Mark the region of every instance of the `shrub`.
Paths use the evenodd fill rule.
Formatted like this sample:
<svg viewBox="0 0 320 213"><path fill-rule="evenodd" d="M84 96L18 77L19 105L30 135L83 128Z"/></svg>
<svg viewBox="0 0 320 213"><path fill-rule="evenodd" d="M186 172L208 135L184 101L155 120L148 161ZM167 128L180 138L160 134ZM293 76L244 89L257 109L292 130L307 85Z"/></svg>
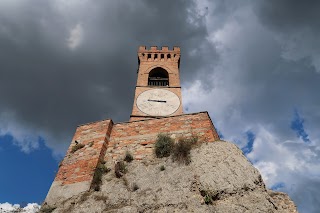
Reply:
<svg viewBox="0 0 320 213"><path fill-rule="evenodd" d="M165 170L165 166L163 164L160 168L160 171L164 171Z"/></svg>
<svg viewBox="0 0 320 213"><path fill-rule="evenodd" d="M95 191L99 191L100 190L100 186L102 182L101 179L102 179L102 175L105 173L109 172L111 170L108 168L106 168L104 164L100 163L96 168L94 172L93 181L92 179L92 184L91 188L95 190Z"/></svg>
<svg viewBox="0 0 320 213"><path fill-rule="evenodd" d="M184 163L187 165L191 162L190 151L192 147L194 141L189 139L185 139L181 138L183 139L179 139L178 143L176 143L173 150L173 154L172 157L174 161L178 161L180 163Z"/></svg>
<svg viewBox="0 0 320 213"><path fill-rule="evenodd" d="M163 134L159 134L155 143L155 153L158 158L166 157L170 156L172 150L174 146L174 141L169 135Z"/></svg>
<svg viewBox="0 0 320 213"><path fill-rule="evenodd" d="M78 143L72 147L71 153L74 153L78 150L84 147L86 145L79 143Z"/></svg>
<svg viewBox="0 0 320 213"><path fill-rule="evenodd" d="M213 201L212 200L211 196L208 194L206 194L204 198L205 203L208 205L208 204L212 204Z"/></svg>
<svg viewBox="0 0 320 213"><path fill-rule="evenodd" d="M190 138L184 140L188 140L192 145L193 146L197 144L199 139L198 136L194 136L194 135Z"/></svg>
<svg viewBox="0 0 320 213"><path fill-rule="evenodd" d="M132 187L132 191L135 191L139 189L139 186L135 183L133 183Z"/></svg>
<svg viewBox="0 0 320 213"><path fill-rule="evenodd" d="M125 156L124 161L129 162L133 161L133 157L130 152L127 151Z"/></svg>
<svg viewBox="0 0 320 213"><path fill-rule="evenodd" d="M125 163L122 161L120 161L116 163L115 166L115 174L117 178L119 178L123 176L127 171L127 169Z"/></svg>
<svg viewBox="0 0 320 213"><path fill-rule="evenodd" d="M208 192L203 190L201 191L200 192L201 195L204 199L205 204L207 204L208 205L213 203L213 200L211 194Z"/></svg>
<svg viewBox="0 0 320 213"><path fill-rule="evenodd" d="M50 213L57 208L52 206L46 205L45 205L41 207L40 212L41 213Z"/></svg>

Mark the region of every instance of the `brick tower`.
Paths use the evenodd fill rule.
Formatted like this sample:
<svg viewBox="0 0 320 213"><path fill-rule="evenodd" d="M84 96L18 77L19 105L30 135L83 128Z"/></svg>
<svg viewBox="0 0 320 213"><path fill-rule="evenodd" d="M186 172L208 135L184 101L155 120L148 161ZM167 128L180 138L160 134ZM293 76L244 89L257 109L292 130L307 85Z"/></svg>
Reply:
<svg viewBox="0 0 320 213"><path fill-rule="evenodd" d="M138 52L138 60L139 64L137 81L133 106L132 113L129 121L177 115L183 114L180 79L179 65L180 65L180 47L174 47L172 51L167 47L163 47L159 50L155 45L148 49L144 46L140 46Z"/></svg>
<svg viewBox="0 0 320 213"><path fill-rule="evenodd" d="M156 46L148 50L144 46L140 46L138 52L139 66L135 96L132 113L128 122L115 123L110 119L83 124L78 126L65 157L59 166L59 169L45 200L48 205L55 205L78 194L94 189L96 182L97 172L102 164L104 164L113 171L115 162L122 160L126 152L129 151L135 160L150 159L154 158L154 144L159 133L166 133L176 140L182 137L187 137L196 136L200 142L213 142L220 139L207 112L202 112L187 114L183 114L181 96L181 92L179 72L180 56L180 47L175 47L171 51L167 47L163 47L159 51Z"/></svg>

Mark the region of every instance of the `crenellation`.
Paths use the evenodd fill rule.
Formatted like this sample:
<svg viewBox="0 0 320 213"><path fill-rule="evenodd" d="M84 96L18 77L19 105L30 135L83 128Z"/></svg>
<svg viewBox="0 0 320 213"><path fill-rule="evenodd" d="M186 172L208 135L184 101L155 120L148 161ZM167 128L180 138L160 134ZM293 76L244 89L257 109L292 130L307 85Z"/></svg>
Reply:
<svg viewBox="0 0 320 213"><path fill-rule="evenodd" d="M140 46L138 50L138 53L167 53L165 52L170 53L176 53L180 54L180 47L176 46L173 47L173 49L169 49L169 47L167 46L163 46L160 48L159 48L156 46L151 46L149 49L145 46Z"/></svg>
<svg viewBox="0 0 320 213"><path fill-rule="evenodd" d="M180 47L176 46L174 46L173 48L173 52L174 51L180 52Z"/></svg>
<svg viewBox="0 0 320 213"><path fill-rule="evenodd" d="M145 51L146 50L146 46L139 46L139 53L141 51Z"/></svg>
<svg viewBox="0 0 320 213"><path fill-rule="evenodd" d="M168 46L162 46L161 50L164 51L168 51L169 50Z"/></svg>
<svg viewBox="0 0 320 213"><path fill-rule="evenodd" d="M153 51L154 51L158 50L157 46L151 46L150 50Z"/></svg>
<svg viewBox="0 0 320 213"><path fill-rule="evenodd" d="M159 61L163 62L168 61L178 62L180 58L180 54L176 53L171 53L166 51L164 52L158 52L140 53L139 51L138 55L140 62L154 62Z"/></svg>

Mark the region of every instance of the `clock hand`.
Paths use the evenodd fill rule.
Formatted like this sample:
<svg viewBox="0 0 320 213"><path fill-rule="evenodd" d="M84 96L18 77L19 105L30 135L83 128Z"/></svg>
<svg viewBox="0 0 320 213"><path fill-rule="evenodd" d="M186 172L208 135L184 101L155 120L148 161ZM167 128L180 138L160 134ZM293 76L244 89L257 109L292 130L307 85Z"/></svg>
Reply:
<svg viewBox="0 0 320 213"><path fill-rule="evenodd" d="M166 101L160 100L156 100L148 99L148 101L157 102L166 103Z"/></svg>

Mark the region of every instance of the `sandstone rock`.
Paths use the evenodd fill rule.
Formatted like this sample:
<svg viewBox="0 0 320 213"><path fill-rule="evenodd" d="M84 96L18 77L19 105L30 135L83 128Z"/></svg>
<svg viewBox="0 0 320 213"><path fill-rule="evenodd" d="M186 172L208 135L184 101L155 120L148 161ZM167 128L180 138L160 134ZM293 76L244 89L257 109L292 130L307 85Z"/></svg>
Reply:
<svg viewBox="0 0 320 213"><path fill-rule="evenodd" d="M219 141L211 143L205 143L191 151L191 158L192 162L188 165L182 165L176 162L172 162L171 157L159 159L135 160L127 164L127 168L128 172L121 178L116 178L114 172L114 166L113 162L107 162L107 166L113 170L103 176L101 190L98 192L86 192L55 204L56 209L53 212L162 212L215 212L219 213L246 212L297 212L295 205L286 194L279 192L274 192L266 189L260 174L245 157L237 146L227 142Z"/></svg>

